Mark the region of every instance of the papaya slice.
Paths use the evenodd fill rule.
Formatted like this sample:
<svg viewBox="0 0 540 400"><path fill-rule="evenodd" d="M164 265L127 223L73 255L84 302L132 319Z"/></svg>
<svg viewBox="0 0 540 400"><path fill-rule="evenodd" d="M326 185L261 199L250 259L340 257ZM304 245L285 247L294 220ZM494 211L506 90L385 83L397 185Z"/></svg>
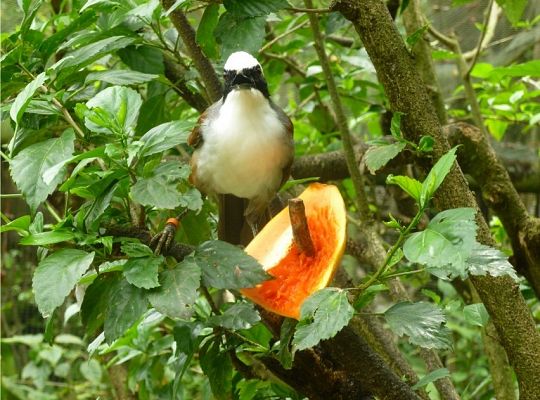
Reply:
<svg viewBox="0 0 540 400"><path fill-rule="evenodd" d="M283 316L299 319L301 305L310 295L328 285L339 265L345 248L346 238L346 212L343 199L337 186L315 183L309 186L299 197L304 203L308 226L315 250L315 254L311 257L300 251L293 239L288 207L275 216L246 247L245 251L259 261L267 272L274 278L251 288L241 289L242 294L257 304L270 311Z"/></svg>

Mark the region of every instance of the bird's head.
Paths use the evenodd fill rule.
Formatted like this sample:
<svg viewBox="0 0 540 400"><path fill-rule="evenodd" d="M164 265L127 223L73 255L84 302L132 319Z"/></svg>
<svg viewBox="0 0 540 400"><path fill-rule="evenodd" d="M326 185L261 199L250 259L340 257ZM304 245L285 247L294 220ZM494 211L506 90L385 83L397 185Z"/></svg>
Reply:
<svg viewBox="0 0 540 400"><path fill-rule="evenodd" d="M225 99L230 92L234 90L253 89L259 90L267 99L269 95L267 84L263 74L262 68L258 61L253 56L246 52L240 51L231 54L228 58L224 66L224 94L223 98Z"/></svg>

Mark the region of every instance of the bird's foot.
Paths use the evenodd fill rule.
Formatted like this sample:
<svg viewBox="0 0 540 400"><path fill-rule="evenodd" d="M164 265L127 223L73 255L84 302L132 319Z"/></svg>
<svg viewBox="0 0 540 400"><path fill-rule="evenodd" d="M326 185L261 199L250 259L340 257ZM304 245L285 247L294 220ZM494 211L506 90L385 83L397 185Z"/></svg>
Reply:
<svg viewBox="0 0 540 400"><path fill-rule="evenodd" d="M159 255L162 251L166 251L170 248L176 234L177 229L180 223L180 221L187 212L187 209L175 218L169 218L167 221L165 226L161 232L153 236L150 242L150 247L154 249L154 254Z"/></svg>

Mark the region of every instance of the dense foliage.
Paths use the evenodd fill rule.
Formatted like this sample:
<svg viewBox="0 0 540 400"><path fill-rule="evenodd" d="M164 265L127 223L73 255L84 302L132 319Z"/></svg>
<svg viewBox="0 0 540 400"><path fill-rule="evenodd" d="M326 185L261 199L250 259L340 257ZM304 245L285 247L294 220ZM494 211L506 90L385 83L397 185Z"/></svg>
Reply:
<svg viewBox="0 0 540 400"><path fill-rule="evenodd" d="M488 399L496 395L485 338L491 316L476 295L466 297L469 276L509 276L518 283L537 324L540 319L540 305L529 283L517 273L508 259L513 250L502 223L486 210L497 246L488 246L477 239L477 208L457 206L441 211L431 201L457 161L458 145L435 160L436 139L427 133L416 143L402 134L402 113L391 108L371 62L351 26L342 15L316 3L321 12L313 13L311 2L293 7L287 0L218 2L105 0L67 1L21 0L18 26L2 34L2 157L13 183L3 185L2 233L4 237L2 283L2 391L8 399L105 398L172 399L215 398L222 399L305 398L288 379L279 379L266 360L277 361L283 370L291 369L297 354L335 336L353 320L373 319L399 340L399 350L418 377L402 376L421 397L450 398L436 383L445 378L463 398ZM356 146L369 145L359 166L366 178L369 210L388 249L377 266L351 250L342 263L347 276L338 274L335 285L317 292L304 303L300 321L285 319L278 334L269 329L258 309L237 292L269 278L260 265L240 248L216 239L217 206L188 183L190 151L185 142L201 111L215 99L191 45L178 34L176 15L187 15L202 53L219 73L228 54L242 49L259 57L273 97L294 120L296 158L342 150L343 131L321 59L312 48L314 31L308 15L316 15L322 28L329 65ZM454 81L446 107L450 119L477 122L494 139L538 143L540 61L531 61L533 43L517 58L494 64L475 55L468 81ZM156 255L148 245L150 234L160 232L167 217L186 211L175 239L182 256ZM333 179L346 201L350 217L349 238L354 243L362 238L365 222L355 184L349 177ZM538 30L538 17L525 13L526 1L498 1L516 33ZM449 67L463 55L436 42L431 55ZM282 190L284 195L295 195L316 176L298 176ZM402 38L410 51L428 35L426 25ZM424 364L420 356L428 351L442 358L440 368ZM433 160L433 167L423 174L417 164L423 159ZM399 28L409 2L403 0L396 21ZM480 115L470 106L470 79ZM405 287L406 297L395 297L395 282ZM516 379L510 375L510 392L515 393ZM489 30L486 24L477 23L478 33ZM454 1L455 8L470 2Z"/></svg>

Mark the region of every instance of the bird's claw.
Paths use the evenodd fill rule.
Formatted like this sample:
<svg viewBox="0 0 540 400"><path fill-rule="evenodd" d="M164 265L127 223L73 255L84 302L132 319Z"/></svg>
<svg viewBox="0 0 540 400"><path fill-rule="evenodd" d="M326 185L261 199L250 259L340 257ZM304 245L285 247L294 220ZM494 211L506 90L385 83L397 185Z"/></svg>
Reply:
<svg viewBox="0 0 540 400"><path fill-rule="evenodd" d="M162 250L168 250L173 242L176 232L177 228L176 224L168 222L165 226L161 232L153 236L150 242L150 247L154 249L154 255L160 255Z"/></svg>

